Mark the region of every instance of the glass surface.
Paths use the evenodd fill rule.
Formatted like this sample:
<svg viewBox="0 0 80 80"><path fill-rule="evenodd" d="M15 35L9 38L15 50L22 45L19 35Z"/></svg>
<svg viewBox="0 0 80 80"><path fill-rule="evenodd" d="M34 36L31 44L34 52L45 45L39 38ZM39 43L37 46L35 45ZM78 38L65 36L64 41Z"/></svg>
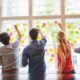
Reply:
<svg viewBox="0 0 80 80"><path fill-rule="evenodd" d="M8 21L3 21L2 26L2 31L5 32L5 31L9 33L11 37L10 41L12 42L16 40L18 36L16 30L14 29L14 25L17 25L20 32L21 32L22 38L20 43L22 44L20 45L27 45L28 43L28 33L29 29L28 25L28 21L23 21L25 20L21 21L17 21L12 20Z"/></svg>
<svg viewBox="0 0 80 80"><path fill-rule="evenodd" d="M42 33L46 36L47 42L46 46L45 47L45 58L47 69L46 71L49 73L49 72L52 73L56 73L57 65L57 60L56 56L57 56L56 52L57 40L57 33L60 29L61 30L59 26L53 22L56 21L60 22L60 20L34 20L33 23L33 27L35 27L39 29L41 29ZM38 37L38 40L42 39L41 38L40 34Z"/></svg>
<svg viewBox="0 0 80 80"><path fill-rule="evenodd" d="M80 60L80 55L74 52L75 47L76 48L79 48L80 46L80 19L67 19L66 22L66 35L69 35L67 37L72 46L72 51L73 55L72 53L73 57L73 62L74 66L80 66L80 62L79 58ZM74 68L77 69L77 68L78 67Z"/></svg>
<svg viewBox="0 0 80 80"><path fill-rule="evenodd" d="M66 20L66 25L67 31L68 39L72 44L79 45L80 43L80 20L78 19L70 19Z"/></svg>
<svg viewBox="0 0 80 80"><path fill-rule="evenodd" d="M2 16L5 17L18 16L28 16L28 3L29 5L28 0L3 0L2 3Z"/></svg>
<svg viewBox="0 0 80 80"><path fill-rule="evenodd" d="M65 13L68 14L80 14L80 0L65 0L65 5L66 9L65 7Z"/></svg>
<svg viewBox="0 0 80 80"><path fill-rule="evenodd" d="M61 3L60 5L61 1L59 0L39 0L41 1L37 0L33 0L33 15L35 16L48 15L60 15L61 11L60 13L60 7Z"/></svg>
<svg viewBox="0 0 80 80"><path fill-rule="evenodd" d="M57 40L57 37L56 39L57 35L57 33L60 29L61 30L59 26L56 24L55 25L55 21L61 22L59 21L61 20L36 20L34 21L33 22L33 27L35 27L41 29L44 35L46 36L47 40L47 45L55 45L55 44ZM40 35L38 38L39 39L41 39Z"/></svg>

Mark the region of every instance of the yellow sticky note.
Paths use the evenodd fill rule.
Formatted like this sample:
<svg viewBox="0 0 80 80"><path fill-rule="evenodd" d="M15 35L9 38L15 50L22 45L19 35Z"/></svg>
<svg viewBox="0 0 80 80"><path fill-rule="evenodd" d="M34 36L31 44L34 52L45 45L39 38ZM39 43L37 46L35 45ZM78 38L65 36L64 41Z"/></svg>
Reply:
<svg viewBox="0 0 80 80"><path fill-rule="evenodd" d="M20 26L20 24L15 24L16 26Z"/></svg>
<svg viewBox="0 0 80 80"><path fill-rule="evenodd" d="M41 40L41 36L38 36L38 40Z"/></svg>
<svg viewBox="0 0 80 80"><path fill-rule="evenodd" d="M71 29L71 25L69 23L67 26L68 29Z"/></svg>
<svg viewBox="0 0 80 80"><path fill-rule="evenodd" d="M53 62L53 58L49 58L51 59L48 61Z"/></svg>
<svg viewBox="0 0 80 80"><path fill-rule="evenodd" d="M52 48L49 49L50 53L53 53L54 52Z"/></svg>
<svg viewBox="0 0 80 80"><path fill-rule="evenodd" d="M74 39L73 42L75 45L77 43L77 39Z"/></svg>
<svg viewBox="0 0 80 80"><path fill-rule="evenodd" d="M14 40L14 38L10 38L10 42L13 42Z"/></svg>
<svg viewBox="0 0 80 80"><path fill-rule="evenodd" d="M24 40L21 40L21 44L23 45L24 44Z"/></svg>

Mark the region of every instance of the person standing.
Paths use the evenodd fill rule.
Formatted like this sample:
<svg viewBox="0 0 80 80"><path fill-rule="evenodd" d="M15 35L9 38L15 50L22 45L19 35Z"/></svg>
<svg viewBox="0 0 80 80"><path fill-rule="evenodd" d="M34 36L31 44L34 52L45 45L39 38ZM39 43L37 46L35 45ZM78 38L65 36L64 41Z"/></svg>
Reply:
<svg viewBox="0 0 80 80"><path fill-rule="evenodd" d="M22 55L22 66L24 66L24 67L28 65L29 65L29 70L30 80L44 80L44 76L45 78L44 74L45 76L46 65L44 60L45 52L44 48L46 44L46 42L47 42L45 37L42 33L41 30L34 28L32 28L29 33L30 37L31 37L32 41L28 46L24 48ZM42 39L38 41L37 38L38 38L38 34L40 34L42 38Z"/></svg>
<svg viewBox="0 0 80 80"><path fill-rule="evenodd" d="M18 34L18 39L12 43L10 41L10 35L6 32L2 32L0 35L0 42L4 45L0 47L0 58L1 62L0 60L0 65L2 65L2 70L3 80L17 80L16 77L17 76L11 76L13 75L17 75L18 73L18 65L19 61L18 63L19 59L18 61L19 57L18 54L19 56L18 49L21 38L21 33L19 31L17 26L15 24L14 27Z"/></svg>
<svg viewBox="0 0 80 80"><path fill-rule="evenodd" d="M71 47L69 41L67 40L63 31L59 31L57 37L58 41L57 52L58 66L58 80L75 80L74 75L75 71L74 68L71 57Z"/></svg>

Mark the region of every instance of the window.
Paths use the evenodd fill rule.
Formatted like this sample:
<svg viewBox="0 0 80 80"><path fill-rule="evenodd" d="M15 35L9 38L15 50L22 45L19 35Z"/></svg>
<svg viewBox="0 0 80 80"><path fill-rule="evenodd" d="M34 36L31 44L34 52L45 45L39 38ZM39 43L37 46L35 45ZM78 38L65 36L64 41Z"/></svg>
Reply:
<svg viewBox="0 0 80 80"><path fill-rule="evenodd" d="M33 23L33 27L40 28L44 34L45 36L46 34L47 40L47 45L49 45L53 46L57 40L56 37L57 37L57 33L60 29L58 25L53 22L55 21L59 21L60 23L60 20L58 19L54 19L50 20L51 19L47 20L34 20ZM48 35L47 33L48 31ZM39 38L40 38L40 37L39 36Z"/></svg>
<svg viewBox="0 0 80 80"><path fill-rule="evenodd" d="M6 31L10 34L11 38L10 42L11 40L11 42L15 41L16 37L17 39L17 34L14 28L14 25L17 25L19 28L19 32L20 30L22 37L21 44L22 46L25 45L23 46L28 45L28 41L29 43L28 38L28 32L29 30L28 25L28 21L26 20L6 20L8 21L3 21L2 24L3 28L2 26L2 30L3 32ZM6 26L6 27L5 28L5 26Z"/></svg>
<svg viewBox="0 0 80 80"><path fill-rule="evenodd" d="M79 45L80 43L80 35L79 37L80 33L80 21L79 23L80 19L67 19L66 21L66 25L67 29L66 30L68 34L68 40L72 43L76 45Z"/></svg>
<svg viewBox="0 0 80 80"><path fill-rule="evenodd" d="M28 0L5 0L7 1L3 0L2 5L2 9L3 7L2 12L2 16L4 17L17 16L28 16Z"/></svg>
<svg viewBox="0 0 80 80"><path fill-rule="evenodd" d="M65 0L65 10L66 14L80 14L80 0Z"/></svg>
<svg viewBox="0 0 80 80"><path fill-rule="evenodd" d="M74 46L75 47L79 47L80 43L80 21L79 23L80 19L66 19L66 31L67 33L66 34L68 35L68 39ZM78 54L76 54L73 50L74 55L73 53L73 59L72 57L73 61L73 64L76 65L80 65L80 63L79 59L80 55Z"/></svg>
<svg viewBox="0 0 80 80"><path fill-rule="evenodd" d="M37 1L39 0L33 0L33 15L36 16L40 16L45 15L43 16L50 15L60 15L61 13L60 8L60 4L57 3L60 3L60 0L43 0Z"/></svg>
<svg viewBox="0 0 80 80"><path fill-rule="evenodd" d="M23 37L21 41L20 50L20 61L21 59L21 54L24 47L29 44L30 40L29 41L29 36L27 35L29 31L32 27L40 28L47 37L47 41L48 41L46 46L45 49L46 52L45 59L47 67L47 72L50 73L55 73L56 71L56 65L57 67L56 58L55 50L56 46L56 40L57 42L56 35L59 30L60 30L59 26L54 23L54 21L58 21L64 24L64 29L66 32L66 36L67 34L70 36L67 36L68 40L75 45L75 47L79 46L80 42L80 24L80 0L76 0L76 3L75 0L39 0L41 1L37 0L3 0L2 3L2 14L1 19L2 31L7 31L11 36L15 36L12 38L11 37L11 41L14 41L17 35L14 29L12 30L14 24L17 24L19 26L22 33ZM74 65L76 66L76 64L80 65L79 61L79 57L80 55L76 54L77 55L73 54L73 56L76 56L77 62ZM40 39L40 36L37 38ZM15 34L15 35L13 34L14 32ZM74 59L73 62L74 63ZM74 51L73 52L74 54ZM21 64L20 65L21 67Z"/></svg>

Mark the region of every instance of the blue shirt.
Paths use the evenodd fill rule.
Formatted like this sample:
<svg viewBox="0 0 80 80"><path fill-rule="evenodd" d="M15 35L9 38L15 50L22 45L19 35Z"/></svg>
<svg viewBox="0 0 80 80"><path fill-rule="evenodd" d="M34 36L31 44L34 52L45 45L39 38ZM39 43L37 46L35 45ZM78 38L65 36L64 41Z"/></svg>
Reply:
<svg viewBox="0 0 80 80"><path fill-rule="evenodd" d="M44 73L46 68L46 67L44 59L45 52L44 48L46 44L46 38L44 37L43 36L42 40L38 41L37 40L33 41L28 45L30 46L25 47L22 54L22 65L25 66L28 64L27 61L29 58L29 73L34 73L35 74L40 73Z"/></svg>

